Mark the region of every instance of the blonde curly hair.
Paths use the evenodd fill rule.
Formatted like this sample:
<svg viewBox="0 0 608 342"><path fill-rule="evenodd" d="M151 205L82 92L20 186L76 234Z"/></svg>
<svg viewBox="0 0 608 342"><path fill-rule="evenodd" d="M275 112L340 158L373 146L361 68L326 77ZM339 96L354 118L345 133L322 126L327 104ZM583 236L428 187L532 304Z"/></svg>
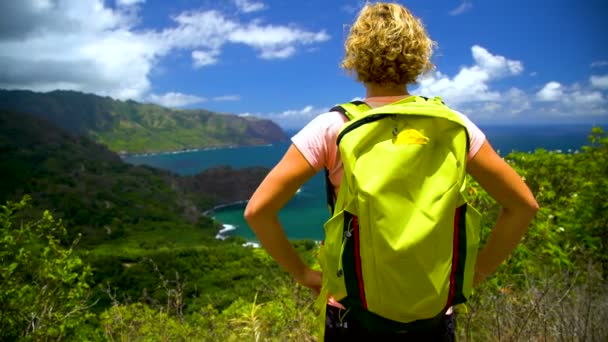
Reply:
<svg viewBox="0 0 608 342"><path fill-rule="evenodd" d="M421 21L412 15L408 9L396 3L365 4L351 29L345 44L345 56L340 66L350 72L355 72L358 80L364 83L384 85L405 85L415 83L418 76L432 69L433 65L430 60L435 43L429 37Z"/></svg>

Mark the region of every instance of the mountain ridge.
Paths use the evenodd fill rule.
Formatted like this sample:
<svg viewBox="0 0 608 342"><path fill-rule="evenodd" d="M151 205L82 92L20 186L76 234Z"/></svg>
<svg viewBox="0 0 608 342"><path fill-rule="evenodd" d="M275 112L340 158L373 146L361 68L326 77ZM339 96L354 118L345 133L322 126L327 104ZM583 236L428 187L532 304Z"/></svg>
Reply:
<svg viewBox="0 0 608 342"><path fill-rule="evenodd" d="M164 152L215 147L261 145L288 141L288 137L282 129L272 121L248 116L244 117L231 114L221 114L202 109L172 109L149 103L141 103L131 100L123 101L97 95L65 90L58 90L42 93L25 90L0 90L0 109L16 112L27 113L51 122L68 132L86 136L99 143L106 145L112 151L122 153L141 153Z"/></svg>

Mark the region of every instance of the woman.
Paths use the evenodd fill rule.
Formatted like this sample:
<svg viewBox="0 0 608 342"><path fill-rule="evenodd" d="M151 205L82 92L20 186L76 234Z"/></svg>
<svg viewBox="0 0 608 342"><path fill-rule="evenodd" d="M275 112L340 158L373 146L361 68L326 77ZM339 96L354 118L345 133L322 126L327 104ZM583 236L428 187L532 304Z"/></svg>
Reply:
<svg viewBox="0 0 608 342"><path fill-rule="evenodd" d="M292 144L282 159L270 172L252 196L245 211L245 218L263 246L274 259L301 284L316 292L320 291L322 274L312 269L303 262L289 242L278 219L278 213L300 187L319 171L325 168L329 170L329 178L336 192L340 185L343 173L342 165L336 145L336 137L347 119L338 112L328 112L318 116L292 138ZM345 57L342 63L343 68L354 73L366 90L366 103L372 107L379 107L409 97L408 86L415 83L419 76L432 68L430 59L434 43L428 36L421 22L404 7L394 3L377 3L364 6L353 25L345 44ZM478 127L463 115L470 138L470 147L466 169L492 197L501 205L502 209L489 239L477 258L474 284L478 284L495 270L504 261L520 240L538 209L538 205L529 189L515 171L495 152ZM327 309L326 340L343 337L372 337L352 319L342 317L346 311L341 305L330 300ZM393 334L397 338L454 339L453 317L450 312L442 323L430 330L408 335ZM332 319L339 315L341 325Z"/></svg>

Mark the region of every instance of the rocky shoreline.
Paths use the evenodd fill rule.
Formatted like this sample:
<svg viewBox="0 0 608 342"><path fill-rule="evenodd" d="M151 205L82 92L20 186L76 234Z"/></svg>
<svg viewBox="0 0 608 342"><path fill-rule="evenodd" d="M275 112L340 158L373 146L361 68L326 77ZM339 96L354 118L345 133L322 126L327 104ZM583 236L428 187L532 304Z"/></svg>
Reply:
<svg viewBox="0 0 608 342"><path fill-rule="evenodd" d="M251 167L235 169L229 166L220 166L207 169L195 175L189 176L182 176L179 180L182 188L204 194L210 197L218 205L225 205L243 201L250 198L269 171L267 167Z"/></svg>
<svg viewBox="0 0 608 342"><path fill-rule="evenodd" d="M203 214L212 218L215 211L234 207L243 206L248 203L248 200L242 200L229 203L218 205L210 209L203 212ZM230 224L223 223L218 221L222 226L215 236L216 239L220 240L224 240L231 236L231 231L232 232L238 229L238 227ZM248 241L242 244L245 247L259 248L260 246L258 242L252 241Z"/></svg>
<svg viewBox="0 0 608 342"><path fill-rule="evenodd" d="M217 211L223 209L244 205L248 203L248 200L238 200L240 201L236 201L215 206L214 207L203 212L203 215L207 216L211 216Z"/></svg>
<svg viewBox="0 0 608 342"><path fill-rule="evenodd" d="M182 186L189 189L209 195L217 204L210 208L203 211L202 214L211 218L217 211L233 207L243 207L247 204L249 199L270 170L264 167L253 167L234 169L229 166L222 166L208 169L203 171L197 175L181 177ZM216 233L216 239L222 240L230 236L232 232L238 228L232 225L219 222L223 227ZM251 241L243 244L250 247L259 247L258 242Z"/></svg>

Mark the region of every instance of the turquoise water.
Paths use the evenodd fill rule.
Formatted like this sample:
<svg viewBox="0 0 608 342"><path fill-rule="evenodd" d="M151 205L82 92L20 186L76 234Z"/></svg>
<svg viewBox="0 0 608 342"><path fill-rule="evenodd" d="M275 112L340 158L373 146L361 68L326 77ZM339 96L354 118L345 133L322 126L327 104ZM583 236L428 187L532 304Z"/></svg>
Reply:
<svg viewBox="0 0 608 342"><path fill-rule="evenodd" d="M127 162L135 164L145 164L155 167L167 169L182 175L190 175L211 167L227 165L237 168L252 166L265 166L271 168L279 161L289 146L289 143L275 145L206 150L178 153L169 153L150 155L129 156L124 158ZM322 224L328 217L328 210L325 201L324 178L323 173L319 173L301 187L297 194L286 206L280 214L280 218L290 239L310 239L321 240L323 236ZM227 231L222 235L237 234L253 242L255 237L243 218L244 205L232 207L215 212L213 218L236 229Z"/></svg>
<svg viewBox="0 0 608 342"><path fill-rule="evenodd" d="M144 164L169 170L184 175L191 175L211 167L227 165L237 168L252 166L262 166L271 167L277 163L288 148L288 143L264 146L230 148L163 154L130 156L123 158L128 162L135 164ZM542 148L549 150L560 150L564 152L574 152L587 143L587 137L591 130L591 125L547 125L545 126L508 126L482 127L489 141L500 154L504 155L514 150L527 152ZM319 173L303 186L294 197L280 213L280 218L289 239L306 239L323 240L323 224L328 217L325 195L323 173ZM243 206L220 210L214 214L214 218L235 228L225 234L237 234L255 242L255 237L243 218Z"/></svg>

